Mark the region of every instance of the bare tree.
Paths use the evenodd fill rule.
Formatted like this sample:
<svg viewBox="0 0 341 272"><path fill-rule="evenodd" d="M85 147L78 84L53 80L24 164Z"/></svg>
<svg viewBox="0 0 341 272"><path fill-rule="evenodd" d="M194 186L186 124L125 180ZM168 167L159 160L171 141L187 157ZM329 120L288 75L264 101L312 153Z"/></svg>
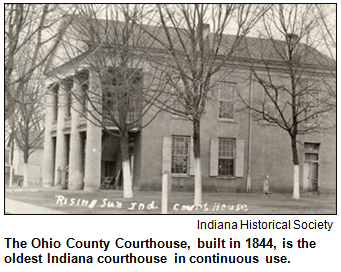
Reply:
<svg viewBox="0 0 341 272"><path fill-rule="evenodd" d="M23 164L24 180L23 185L24 187L28 186L29 175L28 170L28 164L29 156L38 148L42 145L43 141L44 130L43 125L44 127L43 96L43 91L41 77L32 78L24 85L19 85L22 89L18 90L19 98L21 102L15 104L15 108L13 113L13 117L15 121L14 128L14 138L17 145L23 153L24 165Z"/></svg>
<svg viewBox="0 0 341 272"><path fill-rule="evenodd" d="M13 112L16 103L20 103L18 91L24 89L24 85L29 81L35 71L45 64L46 61L57 44L60 37L65 29L65 24L60 24L62 19L67 12L61 12L58 5L50 4L7 4L5 8L5 118L8 118ZM23 56L23 52L25 55L26 63L25 72L17 73L16 70L18 68L19 58Z"/></svg>
<svg viewBox="0 0 341 272"><path fill-rule="evenodd" d="M319 26L311 39L313 39L312 43L313 42L319 45L318 49L328 56L334 63L333 67L329 71L336 81L336 69L334 69L336 66L336 4L316 4L317 14ZM331 98L330 103L334 104L331 106L336 106L336 93L335 84L330 84L329 80L324 80L325 89L328 91Z"/></svg>
<svg viewBox="0 0 341 272"><path fill-rule="evenodd" d="M336 61L336 4L316 4L318 19L319 26L317 34L314 38L317 39L315 42L321 43L320 49L324 51L326 55L327 55L334 61Z"/></svg>
<svg viewBox="0 0 341 272"><path fill-rule="evenodd" d="M9 182L9 186L12 186L13 182L13 164L14 154L15 134L15 119L13 115L12 116L6 119L5 122L5 145L9 148L9 152L10 156L9 157L10 173Z"/></svg>
<svg viewBox="0 0 341 272"><path fill-rule="evenodd" d="M122 163L123 181L123 197L128 198L133 197L131 172L129 160L129 132L133 130L139 130L148 125L162 109L162 104L159 108L153 105L158 101L165 101L170 98L163 94L165 83L161 72L153 68L150 57L151 53L152 43L140 28L135 25L134 21L145 14L144 5L78 5L74 7L78 16L73 22L68 30L68 35L63 40L63 44L67 49L75 74L82 74L81 86L87 86L81 94L71 93L72 96L84 105L81 114L98 126L102 127L106 133L116 136L120 139L120 155ZM93 82L89 82L89 74L83 71L84 67L94 72L96 78ZM75 61L74 56L78 56L86 54L81 66ZM87 46L75 46L68 36ZM110 129L114 124L118 130Z"/></svg>
<svg viewBox="0 0 341 272"><path fill-rule="evenodd" d="M230 70L227 63L241 41L262 16L268 7L267 5L213 4L208 5L200 4L178 4L174 5L159 5L155 6L156 13L152 16L155 21L160 21L158 25L162 31L156 33L143 25L143 21L139 21L139 26L154 40L166 55L162 58L154 60L165 75L175 102L168 105L170 110L191 121L193 125L193 147L195 162L195 191L194 204L199 206L202 202L202 178L200 156L200 121L205 112L205 107L211 93L228 74ZM227 35L231 28L235 30L234 35Z"/></svg>
<svg viewBox="0 0 341 272"><path fill-rule="evenodd" d="M309 44L312 35L318 26L318 20L315 5L300 5L285 4L273 6L263 19L263 34L260 46L262 55L260 61L255 61L252 68L253 80L262 87L263 93L259 98L252 101L252 105L243 98L243 101L247 107L251 108L254 117L279 127L287 132L290 138L294 170L293 199L299 199L299 159L297 150L298 136L310 133L325 131L332 126L329 120L330 112L336 109L330 102L330 94L324 90L325 86L323 82L328 81L335 91L335 82L329 71L335 69L333 61L316 50L316 44ZM251 58L253 53L249 52Z"/></svg>

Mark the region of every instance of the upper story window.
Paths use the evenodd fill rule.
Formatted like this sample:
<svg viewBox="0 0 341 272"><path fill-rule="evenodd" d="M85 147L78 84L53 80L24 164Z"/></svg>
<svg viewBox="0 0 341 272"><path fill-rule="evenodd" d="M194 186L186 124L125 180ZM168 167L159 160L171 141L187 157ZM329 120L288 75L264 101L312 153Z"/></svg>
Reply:
<svg viewBox="0 0 341 272"><path fill-rule="evenodd" d="M235 120L235 103L236 87L236 83L227 82L223 82L219 84L219 116L218 114L219 119L224 120Z"/></svg>
<svg viewBox="0 0 341 272"><path fill-rule="evenodd" d="M170 102L171 103L171 107L172 117L177 118L185 118L188 114L186 98L186 93L184 85L182 81L183 80L174 80L174 83L172 80L172 84L171 91L173 96Z"/></svg>
<svg viewBox="0 0 341 272"><path fill-rule="evenodd" d="M272 118L275 118L277 116L277 112L276 105L272 104L268 103L270 104L265 104L264 107L264 113L268 116Z"/></svg>
<svg viewBox="0 0 341 272"><path fill-rule="evenodd" d="M308 90L308 92L305 96L304 110L305 114L306 124L311 125L318 124L319 120L319 115L318 113L320 109L319 110L320 100L320 92L317 90L315 90L311 89L313 90Z"/></svg>
<svg viewBox="0 0 341 272"><path fill-rule="evenodd" d="M185 118L186 112L187 112L185 107L182 101L179 101L179 98L175 97L173 97L172 110L172 117L179 118Z"/></svg>
<svg viewBox="0 0 341 272"><path fill-rule="evenodd" d="M101 75L102 83L104 85L109 86L113 86L118 90L123 90L127 93L132 93L132 94L141 90L142 76L142 70L140 69L126 68L128 69L108 67L105 71L103 71Z"/></svg>
<svg viewBox="0 0 341 272"><path fill-rule="evenodd" d="M279 120L280 122L280 110L282 110L282 107L285 103L284 98L283 100L285 89L280 86L275 86L273 87L263 91L262 109L259 109L262 111L261 118L264 118L263 123L264 124L272 124Z"/></svg>
<svg viewBox="0 0 341 272"><path fill-rule="evenodd" d="M142 70L138 69L129 69L109 68L102 75L102 84L103 88L102 97L102 108L103 116L109 119L114 118L119 121L121 115L126 116L126 120L128 123L132 123L138 120L140 112L142 99L140 94L142 90Z"/></svg>

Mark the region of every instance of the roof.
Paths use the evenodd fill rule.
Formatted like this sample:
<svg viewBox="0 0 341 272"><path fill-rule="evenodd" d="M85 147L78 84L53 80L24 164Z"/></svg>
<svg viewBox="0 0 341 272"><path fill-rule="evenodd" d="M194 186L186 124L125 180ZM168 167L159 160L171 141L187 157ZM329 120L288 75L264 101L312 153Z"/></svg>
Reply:
<svg viewBox="0 0 341 272"><path fill-rule="evenodd" d="M100 19L96 20L89 18L75 17L72 22L67 33L75 39L81 40L89 45L100 44L104 46L121 46L126 43L122 34L123 30L128 28L130 30L125 32L125 37L129 37L128 43L131 48L143 48L159 50L164 50L167 48L161 44L167 42L166 31L162 27L151 25L135 25L131 23L127 24L123 22ZM285 52L285 41L265 39L247 36L243 38L235 49L231 58L252 61L256 60L278 62L284 62L280 55ZM304 49L304 60L302 63L319 67L326 66L335 67L335 63L329 58L315 49L304 44L300 43L297 48L301 53ZM183 47L190 46L190 41L188 33L186 29L181 29L169 28L169 33L175 49L181 51ZM230 50L237 36L224 34L222 40L218 53L222 56L226 55ZM213 41L216 33L209 33L209 40ZM151 34L157 39L152 39L150 35ZM181 35L181 41L180 39L178 33Z"/></svg>
<svg viewBox="0 0 341 272"><path fill-rule="evenodd" d="M286 41L284 41L273 39L268 39L253 37L244 37L237 48L238 53L236 57L243 58L247 58L256 60L260 60L275 61L284 62L280 55L284 55L287 49ZM303 58L301 62L307 64L321 66L331 66L335 65L331 59L325 55L315 49L300 42L295 50L302 53L297 54ZM225 39L233 40L235 36L225 35Z"/></svg>

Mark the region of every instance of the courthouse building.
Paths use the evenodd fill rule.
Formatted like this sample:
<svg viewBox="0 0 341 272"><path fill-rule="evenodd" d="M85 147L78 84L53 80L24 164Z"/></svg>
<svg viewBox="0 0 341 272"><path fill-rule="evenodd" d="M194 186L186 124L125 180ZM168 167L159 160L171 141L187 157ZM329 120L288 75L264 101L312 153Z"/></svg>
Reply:
<svg viewBox="0 0 341 272"><path fill-rule="evenodd" d="M287 68L282 62L269 53L271 42L247 36L223 68L231 70L214 91L210 95L201 123L201 160L203 191L230 192L245 192L248 180L251 185L251 191L263 191L264 180L269 180L269 190L275 192L292 192L293 184L293 161L289 134L282 129L252 115L242 102L240 97L252 104L264 96L262 87L254 82L251 68L261 71L265 70L262 64L266 53L274 69L273 77L279 81L284 80L281 74ZM104 177L120 177L121 169L119 138L105 131L94 116L87 114L81 99L74 99L69 93L75 94L89 91L98 81L98 73L87 64L92 48L79 41L75 37L71 37L78 48L84 48L84 53L70 54L71 48L62 42L71 38L63 39L50 58L46 69L48 93L46 99L46 119L44 149L43 186L60 186L64 169L68 174L67 183L61 185L70 190L99 190ZM129 131L129 157L133 180L133 190L161 190L162 174L167 171L171 174L172 190L193 191L194 185L194 158L192 148L192 123L175 113L161 112L147 127L137 126ZM305 191L335 192L336 187L336 134L334 129L298 136L298 153L300 164L300 187ZM315 77L328 74L317 59L326 59L320 52L312 50L312 56L307 60ZM114 132L118 130L116 125L105 120L104 113L99 118L104 122L107 130ZM133 109L129 118L135 119L139 110ZM122 181L118 180L115 187L111 185L109 189L120 188ZM225 36L226 42L233 36ZM243 50L246 43L249 50Z"/></svg>

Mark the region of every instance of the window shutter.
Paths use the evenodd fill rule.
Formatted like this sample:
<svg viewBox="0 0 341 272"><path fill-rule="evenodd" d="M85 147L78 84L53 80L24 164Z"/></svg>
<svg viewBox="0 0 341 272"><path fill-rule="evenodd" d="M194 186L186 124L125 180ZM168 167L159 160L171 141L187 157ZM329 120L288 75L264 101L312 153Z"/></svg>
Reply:
<svg viewBox="0 0 341 272"><path fill-rule="evenodd" d="M211 139L210 148L210 176L218 176L218 156L219 140L217 139Z"/></svg>
<svg viewBox="0 0 341 272"><path fill-rule="evenodd" d="M235 176L238 177L243 177L244 171L244 140L236 140L236 161Z"/></svg>
<svg viewBox="0 0 341 272"><path fill-rule="evenodd" d="M193 138L191 136L191 141L190 148L189 153L190 151L190 168L189 172L191 176L195 175L195 167L194 152L193 150L194 144Z"/></svg>
<svg viewBox="0 0 341 272"><path fill-rule="evenodd" d="M163 137L163 141L162 160L162 174L164 174L167 170L170 174L171 172L171 160L172 142L172 138L170 137Z"/></svg>

